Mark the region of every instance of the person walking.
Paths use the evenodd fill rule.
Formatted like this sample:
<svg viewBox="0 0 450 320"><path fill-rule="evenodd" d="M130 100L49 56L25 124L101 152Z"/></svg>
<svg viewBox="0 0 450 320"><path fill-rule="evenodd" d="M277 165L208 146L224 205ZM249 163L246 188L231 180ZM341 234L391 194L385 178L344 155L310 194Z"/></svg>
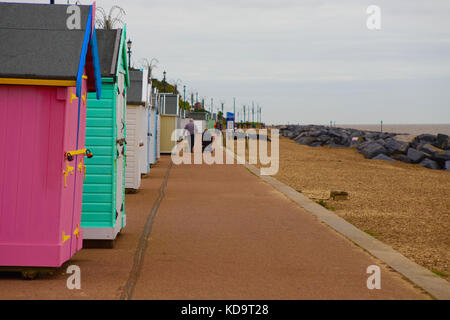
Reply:
<svg viewBox="0 0 450 320"><path fill-rule="evenodd" d="M190 147L191 153L193 152L195 141L196 127L193 119L191 118L184 128L188 133L190 136Z"/></svg>
<svg viewBox="0 0 450 320"><path fill-rule="evenodd" d="M206 150L206 152L211 152L211 148L209 147L212 142L212 136L211 132L207 129L205 127L205 129L202 135L202 150L203 154Z"/></svg>

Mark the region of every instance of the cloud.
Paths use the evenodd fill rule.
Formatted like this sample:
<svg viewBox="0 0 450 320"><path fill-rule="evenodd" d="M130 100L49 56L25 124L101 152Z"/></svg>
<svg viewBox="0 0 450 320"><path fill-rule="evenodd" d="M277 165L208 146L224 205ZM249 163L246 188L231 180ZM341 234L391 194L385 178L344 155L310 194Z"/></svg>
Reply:
<svg viewBox="0 0 450 320"><path fill-rule="evenodd" d="M235 95L242 104L256 100L264 107L264 118L278 122L296 119L320 120L326 113L341 118L343 122L370 122L372 109L403 117L397 121L420 122L442 122L444 118L450 123L450 93L443 89L450 82L450 2L446 0L423 1L419 0L340 0L270 0L198 0L184 1L180 0L126 1L98 0L97 4L107 9L116 4L126 9L128 34L133 41L133 60L156 57L161 63L154 72L159 78L165 69L169 79L181 79L188 87L188 91L197 91L209 99L231 101ZM382 15L382 30L370 32L366 27L367 7L373 4L380 6ZM405 116L404 104L410 106ZM357 103L362 100L366 101L363 106ZM377 98L381 90L383 99ZM303 112L308 107L307 118Z"/></svg>

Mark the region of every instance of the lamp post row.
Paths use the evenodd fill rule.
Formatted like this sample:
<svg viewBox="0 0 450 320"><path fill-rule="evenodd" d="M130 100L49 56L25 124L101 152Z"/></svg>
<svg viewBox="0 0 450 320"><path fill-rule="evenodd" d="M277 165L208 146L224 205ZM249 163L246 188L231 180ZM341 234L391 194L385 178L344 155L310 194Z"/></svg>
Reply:
<svg viewBox="0 0 450 320"><path fill-rule="evenodd" d="M250 121L250 106L247 106L247 113L246 111L246 107L244 104L243 109L243 118L244 122L246 121ZM132 50L131 52L132 42L130 38L127 42L129 69L131 69L131 58ZM262 122L262 108L257 104L256 114L257 122ZM163 73L163 88L164 94L166 91L166 70ZM186 84L183 87L183 95L184 107L186 107ZM233 101L233 112L236 120L236 99L234 96ZM252 122L254 122L255 112L255 108L253 100L252 102ZM214 110L214 101L211 97L210 113L212 114ZM191 107L193 107L194 101L194 93L191 93ZM224 112L224 103L222 103L221 107L222 115ZM198 92L196 92L196 103L199 103L198 96ZM204 109L204 98L202 103ZM55 1L51 1L52 5ZM238 118L240 114L238 111Z"/></svg>

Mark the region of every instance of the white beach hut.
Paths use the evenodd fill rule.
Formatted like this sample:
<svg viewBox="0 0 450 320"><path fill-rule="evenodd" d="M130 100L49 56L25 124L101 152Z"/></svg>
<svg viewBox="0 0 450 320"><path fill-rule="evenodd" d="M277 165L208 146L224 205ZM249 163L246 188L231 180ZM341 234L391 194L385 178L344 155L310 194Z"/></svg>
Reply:
<svg viewBox="0 0 450 320"><path fill-rule="evenodd" d="M126 118L126 139L127 143L126 147L127 153L125 175L125 188L137 190L140 188L141 180L141 171L142 153L146 152L147 139L146 138L147 129L146 120L148 117L146 113L148 106L147 98L148 82L148 71L134 70L133 68L130 72L130 86L127 97Z"/></svg>

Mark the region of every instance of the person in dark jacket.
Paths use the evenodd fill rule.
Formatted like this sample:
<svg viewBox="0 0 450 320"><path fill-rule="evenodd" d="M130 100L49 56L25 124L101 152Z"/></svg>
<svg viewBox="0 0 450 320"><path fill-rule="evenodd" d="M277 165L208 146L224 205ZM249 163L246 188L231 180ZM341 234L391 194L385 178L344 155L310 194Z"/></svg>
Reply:
<svg viewBox="0 0 450 320"><path fill-rule="evenodd" d="M205 129L202 135L202 152L211 152L211 148L207 148L212 142L212 136L211 132L207 129Z"/></svg>
<svg viewBox="0 0 450 320"><path fill-rule="evenodd" d="M190 147L191 153L193 152L195 141L196 128L195 125L194 120L191 118L187 124L186 124L184 129L187 130L190 136Z"/></svg>

